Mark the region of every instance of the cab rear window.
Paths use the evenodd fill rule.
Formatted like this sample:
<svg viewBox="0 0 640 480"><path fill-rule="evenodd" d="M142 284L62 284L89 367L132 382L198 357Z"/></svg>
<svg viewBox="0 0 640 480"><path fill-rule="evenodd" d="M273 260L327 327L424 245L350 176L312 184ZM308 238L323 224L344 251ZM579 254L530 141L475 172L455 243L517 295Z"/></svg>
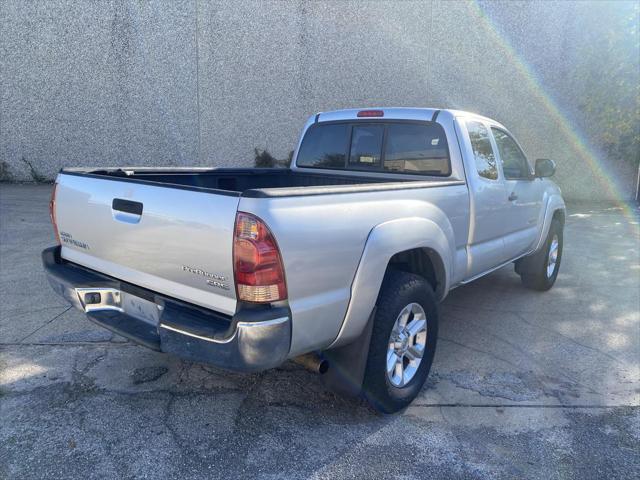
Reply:
<svg viewBox="0 0 640 480"><path fill-rule="evenodd" d="M384 170L407 173L415 173L431 175L449 175L449 155L444 132L440 126L433 123L429 125L417 124L390 124L387 128L387 138L384 156Z"/></svg>
<svg viewBox="0 0 640 480"><path fill-rule="evenodd" d="M449 153L445 133L439 124L432 122L360 122L346 122L314 125L307 132L302 142L297 159L297 166L302 167L373 171L423 175L446 176L451 174Z"/></svg>
<svg viewBox="0 0 640 480"><path fill-rule="evenodd" d="M384 125L374 125L367 124L363 125L356 125L352 126L351 145L348 165L361 168L372 168L377 169L380 165L382 146L384 134Z"/></svg>
<svg viewBox="0 0 640 480"><path fill-rule="evenodd" d="M297 165L302 166L320 168L344 168L347 157L347 150L349 146L350 133L350 125L346 124L326 124L328 125L315 126L308 130L305 136L299 151L297 159Z"/></svg>

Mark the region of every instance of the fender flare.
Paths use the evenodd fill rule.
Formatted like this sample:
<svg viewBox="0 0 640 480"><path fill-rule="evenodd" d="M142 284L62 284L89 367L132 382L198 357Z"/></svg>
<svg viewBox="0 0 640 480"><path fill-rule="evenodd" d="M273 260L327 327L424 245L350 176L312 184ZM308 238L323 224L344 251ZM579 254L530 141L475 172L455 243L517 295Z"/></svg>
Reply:
<svg viewBox="0 0 640 480"><path fill-rule="evenodd" d="M453 230L446 217L437 219L444 222L440 225L433 220L417 217L410 217L385 222L374 227L369 234L351 288L351 298L339 333L328 349L345 345L358 338L365 328L375 305L388 264L393 255L405 251L418 248L428 249L430 256L439 263L440 270L438 278L439 285L437 297L443 298L449 288L453 270L455 243Z"/></svg>
<svg viewBox="0 0 640 480"><path fill-rule="evenodd" d="M556 212L559 211L565 212L566 210L565 204L562 198L559 194L551 194L546 204L545 213L543 224L541 229L540 236L537 241L533 250L532 254L537 253L543 246L551 225L552 220Z"/></svg>

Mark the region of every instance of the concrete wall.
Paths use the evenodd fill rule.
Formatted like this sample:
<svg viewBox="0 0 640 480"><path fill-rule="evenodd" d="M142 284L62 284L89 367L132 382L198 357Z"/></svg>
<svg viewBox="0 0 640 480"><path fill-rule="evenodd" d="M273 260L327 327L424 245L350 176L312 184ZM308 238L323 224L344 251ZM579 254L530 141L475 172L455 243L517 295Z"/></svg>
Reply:
<svg viewBox="0 0 640 480"><path fill-rule="evenodd" d="M558 179L569 199L615 199L607 176L618 175L623 196L631 197L635 181L633 168L603 163L607 175L598 170L596 159L580 146L579 85L571 73L577 46L599 41L591 26L608 20L601 12L616 5L588 2L542 2L390 1L386 2L330 1L207 2L203 0L163 1L50 1L0 0L0 160L13 180L27 180L35 174L51 179L62 166L164 165L252 166L254 148L264 148L280 159L293 149L305 118L316 111L357 106L435 106L472 110L503 121L517 136L531 158L550 157L559 162Z"/></svg>

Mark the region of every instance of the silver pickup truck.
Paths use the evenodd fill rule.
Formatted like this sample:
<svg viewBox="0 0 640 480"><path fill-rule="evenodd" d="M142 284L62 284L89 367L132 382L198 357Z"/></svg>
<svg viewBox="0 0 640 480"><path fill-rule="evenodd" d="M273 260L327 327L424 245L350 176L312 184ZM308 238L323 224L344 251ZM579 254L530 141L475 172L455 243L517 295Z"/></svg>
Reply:
<svg viewBox="0 0 640 480"><path fill-rule="evenodd" d="M490 119L458 110L386 108L324 112L313 116L306 122L290 169L102 168L63 169L57 178L49 208L58 245L43 251L43 264L52 287L96 323L147 347L237 371L261 371L294 359L322 373L327 385L343 392L363 395L379 410L392 413L408 405L424 385L434 357L438 326L438 303L453 289L514 261L525 286L545 291L554 284L561 261L565 207L559 188L548 179L556 171L553 161L539 158L533 168L507 128Z"/></svg>

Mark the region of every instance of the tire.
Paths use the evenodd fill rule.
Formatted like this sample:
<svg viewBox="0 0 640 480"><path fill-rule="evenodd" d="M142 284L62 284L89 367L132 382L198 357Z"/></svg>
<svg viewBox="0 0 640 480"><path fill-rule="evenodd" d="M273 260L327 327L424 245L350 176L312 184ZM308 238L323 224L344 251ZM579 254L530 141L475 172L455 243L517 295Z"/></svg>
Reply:
<svg viewBox="0 0 640 480"><path fill-rule="evenodd" d="M549 232L542 249L537 253L521 260L516 265L516 271L520 274L523 285L528 288L540 291L546 291L552 288L557 278L562 258L563 242L563 224L557 219L553 219L550 226ZM552 261L551 256L553 247L556 250L555 262L551 268Z"/></svg>
<svg viewBox="0 0 640 480"><path fill-rule="evenodd" d="M383 413L394 413L408 406L419 393L427 378L434 358L438 332L438 305L432 288L424 278L416 275L390 269L385 276L378 298L363 384L363 393L368 402L377 410ZM413 325L416 329L425 314L426 332L421 332L412 337L407 337L404 333L409 332L407 328L394 330L394 337L407 339L393 343L399 350L406 349L406 357L400 357L394 352L396 363L392 373L387 373L387 362L391 341L391 334L401 313L406 316L407 307L409 311L405 327ZM403 382L400 375L396 375L398 362L403 364L407 363L403 377L407 382ZM417 351L422 351L422 356L416 367L415 359L409 360ZM404 332L397 335L398 330Z"/></svg>

